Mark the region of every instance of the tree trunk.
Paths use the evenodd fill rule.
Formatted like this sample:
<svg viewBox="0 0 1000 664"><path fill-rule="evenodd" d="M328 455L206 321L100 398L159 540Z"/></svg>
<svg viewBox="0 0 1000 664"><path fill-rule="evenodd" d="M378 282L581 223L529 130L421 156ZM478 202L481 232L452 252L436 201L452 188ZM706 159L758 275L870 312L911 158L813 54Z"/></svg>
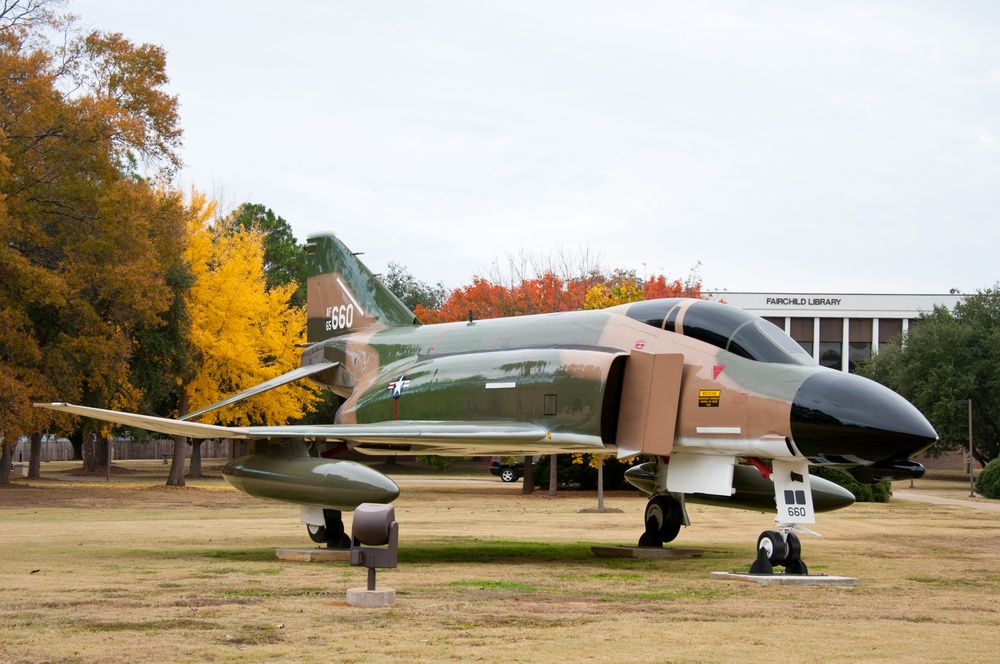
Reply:
<svg viewBox="0 0 1000 664"><path fill-rule="evenodd" d="M97 465L96 459L94 435L86 429L83 432L81 449L83 460L83 472L90 473L96 472Z"/></svg>
<svg viewBox="0 0 1000 664"><path fill-rule="evenodd" d="M169 475L166 484L169 486L185 486L185 454L187 443L187 437L183 436L174 436L173 457Z"/></svg>
<svg viewBox="0 0 1000 664"><path fill-rule="evenodd" d="M102 434L98 434L94 450L95 462L96 468L104 469L108 466L108 462L110 443L110 437Z"/></svg>
<svg viewBox="0 0 1000 664"><path fill-rule="evenodd" d="M70 435L69 439L73 448L73 455L72 460L77 461L82 461L83 459L82 453L83 431L79 430Z"/></svg>
<svg viewBox="0 0 1000 664"><path fill-rule="evenodd" d="M169 486L185 486L185 477L184 468L187 437L178 435L174 436L173 457L170 472L166 484ZM185 384L181 386L178 407L178 417L182 417L188 413L188 397Z"/></svg>
<svg viewBox="0 0 1000 664"><path fill-rule="evenodd" d="M533 466L532 462L533 460L533 456L526 456L524 459L524 470L522 488L522 494L527 495L532 494L534 489Z"/></svg>
<svg viewBox="0 0 1000 664"><path fill-rule="evenodd" d="M40 479L40 463L42 436L41 432L31 433L30 440L28 479Z"/></svg>
<svg viewBox="0 0 1000 664"><path fill-rule="evenodd" d="M557 495L557 455L554 454L549 457L550 464L549 469L549 485L548 494L553 497Z"/></svg>
<svg viewBox="0 0 1000 664"><path fill-rule="evenodd" d="M597 492L598 500L598 510L604 510L604 501L603 484L604 480L603 473L604 468L603 455L597 454L598 466Z"/></svg>
<svg viewBox="0 0 1000 664"><path fill-rule="evenodd" d="M192 447L191 456L187 476L189 477L198 478L202 477L202 463L201 446L204 440L198 439L194 439L190 441Z"/></svg>
<svg viewBox="0 0 1000 664"><path fill-rule="evenodd" d="M11 482L11 468L12 464L13 448L4 442L0 442L0 485L9 485Z"/></svg>

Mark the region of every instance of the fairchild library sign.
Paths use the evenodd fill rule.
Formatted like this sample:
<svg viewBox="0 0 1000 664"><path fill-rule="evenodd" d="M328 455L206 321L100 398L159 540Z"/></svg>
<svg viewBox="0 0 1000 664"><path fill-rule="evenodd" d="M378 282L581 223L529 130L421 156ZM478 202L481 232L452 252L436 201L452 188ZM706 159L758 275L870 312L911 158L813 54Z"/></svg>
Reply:
<svg viewBox="0 0 1000 664"><path fill-rule="evenodd" d="M812 298L802 297L793 297L775 296L766 298L766 305L803 306L838 306L842 303L842 298L832 298L816 297Z"/></svg>
<svg viewBox="0 0 1000 664"><path fill-rule="evenodd" d="M776 293L728 292L720 291L707 293L711 299L728 303L763 317L848 318L897 319L912 320L940 305L952 309L962 298L963 294L884 294L816 293Z"/></svg>

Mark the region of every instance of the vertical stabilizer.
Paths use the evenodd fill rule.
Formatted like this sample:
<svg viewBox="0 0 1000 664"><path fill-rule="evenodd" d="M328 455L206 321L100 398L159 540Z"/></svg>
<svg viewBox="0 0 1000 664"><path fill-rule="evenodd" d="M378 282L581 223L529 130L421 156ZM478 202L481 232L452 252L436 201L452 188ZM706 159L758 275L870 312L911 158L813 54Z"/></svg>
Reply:
<svg viewBox="0 0 1000 664"><path fill-rule="evenodd" d="M307 310L308 319L307 338L310 343L348 332L360 330L378 323L390 326L419 325L419 321L398 298L382 285L374 274L338 239L331 234L308 238L306 248L308 257Z"/></svg>

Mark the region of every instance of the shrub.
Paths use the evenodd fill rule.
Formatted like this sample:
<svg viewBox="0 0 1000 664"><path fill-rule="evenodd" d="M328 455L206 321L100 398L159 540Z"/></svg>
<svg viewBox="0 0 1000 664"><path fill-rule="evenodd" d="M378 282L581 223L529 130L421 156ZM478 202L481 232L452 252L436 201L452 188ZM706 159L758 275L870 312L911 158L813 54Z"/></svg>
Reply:
<svg viewBox="0 0 1000 664"><path fill-rule="evenodd" d="M857 502L871 502L888 503L891 495L891 483L887 481L882 481L875 484L863 484L858 482L845 472L834 468L822 467L810 467L810 473L814 475L833 482L853 493Z"/></svg>
<svg viewBox="0 0 1000 664"><path fill-rule="evenodd" d="M456 463L459 459L456 457L447 457L435 455L421 455L417 457L417 461L424 464L432 467L436 473L441 473Z"/></svg>
<svg viewBox="0 0 1000 664"><path fill-rule="evenodd" d="M1000 458L995 458L988 463L979 474L975 484L975 491L986 498L996 499L1000 499Z"/></svg>
<svg viewBox="0 0 1000 664"><path fill-rule="evenodd" d="M597 489L597 469L590 467L588 463L573 463L573 454L558 454L557 459L557 489L593 490ZM627 463L619 462L614 456L605 456L604 461L604 490L620 490L633 488L624 478L625 471L631 466ZM541 458L534 468L534 483L537 488L548 489L549 483L549 466L551 454Z"/></svg>

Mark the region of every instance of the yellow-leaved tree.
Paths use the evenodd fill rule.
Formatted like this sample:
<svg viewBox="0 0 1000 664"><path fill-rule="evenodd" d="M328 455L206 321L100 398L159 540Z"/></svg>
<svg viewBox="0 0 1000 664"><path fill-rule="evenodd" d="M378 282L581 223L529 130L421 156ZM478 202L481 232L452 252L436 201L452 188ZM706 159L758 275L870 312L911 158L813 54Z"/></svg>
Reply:
<svg viewBox="0 0 1000 664"><path fill-rule="evenodd" d="M193 280L185 299L189 323L187 336L193 355L192 371L180 381L179 416L211 404L298 367L300 356L294 345L305 341L306 308L290 306L289 302L298 285L293 282L268 288L264 267L264 233L256 227L244 228L217 218L215 202L195 190L189 205L188 244L184 256ZM301 381L272 390L203 415L198 421L211 424L240 425L262 424L281 425L310 411L319 398L316 389ZM184 485L182 448L175 445L174 466L167 484ZM198 441L194 441L190 472L193 477L201 473Z"/></svg>

